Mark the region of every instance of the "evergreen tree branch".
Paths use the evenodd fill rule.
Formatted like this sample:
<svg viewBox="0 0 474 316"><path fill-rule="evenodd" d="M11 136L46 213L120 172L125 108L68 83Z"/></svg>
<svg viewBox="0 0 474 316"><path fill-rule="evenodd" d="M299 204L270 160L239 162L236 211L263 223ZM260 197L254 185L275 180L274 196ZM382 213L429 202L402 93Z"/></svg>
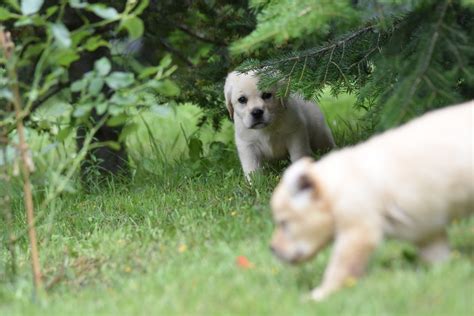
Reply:
<svg viewBox="0 0 474 316"><path fill-rule="evenodd" d="M228 43L214 39L208 38L202 35L192 31L187 25L183 24L174 24L175 27L185 33L192 37L197 39L203 42L208 43L219 46L224 47L228 45Z"/></svg>
<svg viewBox="0 0 474 316"><path fill-rule="evenodd" d="M405 115L409 105L412 101L415 94L421 82L425 76L428 69L432 60L433 55L435 47L438 41L440 34L440 30L447 11L447 9L451 2L451 0L445 0L441 6L441 10L439 16L435 25L433 29L429 43L426 50L426 54L420 54L418 65L420 65L417 70L410 86L410 90L403 100L403 102L400 106L398 114L397 120L399 120ZM388 115L387 118L391 118Z"/></svg>

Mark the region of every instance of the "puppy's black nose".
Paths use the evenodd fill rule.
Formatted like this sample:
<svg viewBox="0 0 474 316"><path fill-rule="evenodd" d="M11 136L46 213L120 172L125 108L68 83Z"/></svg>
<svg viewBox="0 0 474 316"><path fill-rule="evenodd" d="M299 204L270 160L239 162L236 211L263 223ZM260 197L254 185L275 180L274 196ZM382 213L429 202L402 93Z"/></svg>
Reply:
<svg viewBox="0 0 474 316"><path fill-rule="evenodd" d="M256 108L251 111L252 116L257 119L262 117L264 112L263 110L259 108Z"/></svg>

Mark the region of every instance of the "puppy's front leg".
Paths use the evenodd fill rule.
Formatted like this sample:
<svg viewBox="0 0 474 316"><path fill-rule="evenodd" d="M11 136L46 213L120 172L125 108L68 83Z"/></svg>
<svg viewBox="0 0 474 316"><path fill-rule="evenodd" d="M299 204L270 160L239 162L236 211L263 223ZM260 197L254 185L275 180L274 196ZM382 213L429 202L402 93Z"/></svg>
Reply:
<svg viewBox="0 0 474 316"><path fill-rule="evenodd" d="M256 152L256 149L250 145L238 145L238 151L239 157L245 177L250 181L250 174L257 170L261 167L261 159L258 152Z"/></svg>
<svg viewBox="0 0 474 316"><path fill-rule="evenodd" d="M379 242L378 234L371 234L370 231L359 229L348 232L344 232L337 237L336 243L331 258L324 275L322 284L311 292L311 298L316 301L320 301L324 299L334 292L344 287L347 283L357 279L364 273L368 260Z"/></svg>
<svg viewBox="0 0 474 316"><path fill-rule="evenodd" d="M289 137L287 145L290 158L292 164L301 158L306 157L311 157L312 153L307 135L303 133L299 133Z"/></svg>

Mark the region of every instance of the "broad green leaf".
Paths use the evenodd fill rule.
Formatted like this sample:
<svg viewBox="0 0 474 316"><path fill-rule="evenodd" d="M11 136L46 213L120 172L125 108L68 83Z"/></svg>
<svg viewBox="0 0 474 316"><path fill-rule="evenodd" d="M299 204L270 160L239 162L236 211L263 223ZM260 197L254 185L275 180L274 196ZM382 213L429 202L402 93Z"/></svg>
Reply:
<svg viewBox="0 0 474 316"><path fill-rule="evenodd" d="M130 85L134 82L134 76L132 73L124 72L112 72L105 80L108 86L114 90L119 89L126 87Z"/></svg>
<svg viewBox="0 0 474 316"><path fill-rule="evenodd" d="M79 54L75 51L71 49L66 49L68 50L62 50L54 54L54 62L62 66L68 67L66 66L68 66L73 62L79 59L80 58Z"/></svg>
<svg viewBox="0 0 474 316"><path fill-rule="evenodd" d="M89 9L93 11L96 15L104 19L109 20L117 19L119 16L118 12L114 8L105 6L106 5L100 4L97 4L89 6Z"/></svg>
<svg viewBox="0 0 474 316"><path fill-rule="evenodd" d="M0 7L0 21L5 21L14 17L14 15L6 9L2 7Z"/></svg>
<svg viewBox="0 0 474 316"><path fill-rule="evenodd" d="M11 89L5 88L0 88L0 99L5 99L11 101L13 100L13 96L10 90Z"/></svg>
<svg viewBox="0 0 474 316"><path fill-rule="evenodd" d="M33 20L28 16L22 16L21 18L17 20L14 24L15 27L18 27L25 26L33 24Z"/></svg>
<svg viewBox="0 0 474 316"><path fill-rule="evenodd" d="M77 31L72 31L70 37L71 35L72 44L73 46L77 46L80 43L86 38L92 34L92 31L90 30L81 30L79 31L75 30Z"/></svg>
<svg viewBox="0 0 474 316"><path fill-rule="evenodd" d="M53 35L60 47L64 48L68 48L70 47L72 42L69 31L64 24L60 23L56 23L51 26L51 28Z"/></svg>
<svg viewBox="0 0 474 316"><path fill-rule="evenodd" d="M158 92L166 96L175 96L179 94L180 90L178 86L172 81L168 79L166 79L162 81L155 81L152 85Z"/></svg>
<svg viewBox="0 0 474 316"><path fill-rule="evenodd" d="M111 64L109 60L105 57L103 57L96 61L95 60L94 67L95 69L100 76L105 76L109 74L111 70Z"/></svg>
<svg viewBox="0 0 474 316"><path fill-rule="evenodd" d="M100 102L102 103L97 103L95 107L97 114L100 115L104 114L106 112L108 104L106 103L108 102Z"/></svg>
<svg viewBox="0 0 474 316"><path fill-rule="evenodd" d="M78 92L82 91L85 87L86 83L86 81L82 79L80 80L74 81L70 87L71 91L74 92Z"/></svg>
<svg viewBox="0 0 474 316"><path fill-rule="evenodd" d="M21 3L21 11L23 15L29 15L37 13L41 8L43 4L44 0L22 0Z"/></svg>
<svg viewBox="0 0 474 316"><path fill-rule="evenodd" d="M62 101L58 101L50 104L47 104L38 109L37 114L45 119L51 120L55 120L59 117L67 115L71 112L72 108L72 106L68 103Z"/></svg>
<svg viewBox="0 0 474 316"><path fill-rule="evenodd" d="M107 125L112 127L122 125L127 121L128 117L129 116L124 113L112 117L107 121Z"/></svg>
<svg viewBox="0 0 474 316"><path fill-rule="evenodd" d="M126 124L126 125L122 130L121 134L120 132L119 141L121 142L125 140L128 136L134 133L138 130L139 125L138 124L133 122L134 123Z"/></svg>
<svg viewBox="0 0 474 316"><path fill-rule="evenodd" d="M101 92L104 85L104 80L101 78L93 78L89 83L89 85L88 90L91 95L96 96Z"/></svg>
<svg viewBox="0 0 474 316"><path fill-rule="evenodd" d="M169 106L165 105L152 105L150 108L151 112L154 113L155 113L162 117L166 117L173 113L172 109Z"/></svg>
<svg viewBox="0 0 474 316"><path fill-rule="evenodd" d="M128 106L129 105L133 105L137 103L138 101L137 96L134 94L126 94L128 95L116 93L110 98L110 102L111 102L115 104Z"/></svg>
<svg viewBox="0 0 474 316"><path fill-rule="evenodd" d="M126 108L120 105L114 104L110 104L108 108L108 113L112 116L116 116L124 112Z"/></svg>
<svg viewBox="0 0 474 316"><path fill-rule="evenodd" d="M122 21L120 28L121 29L125 28L129 34L130 38L132 39L136 39L142 36L142 35L144 31L144 25L143 21L139 18L135 16L133 17L129 17L123 20Z"/></svg>
<svg viewBox="0 0 474 316"><path fill-rule="evenodd" d="M71 125L60 130L57 136L56 137L57 140L61 142L65 140L72 132L74 129Z"/></svg>
<svg viewBox="0 0 474 316"><path fill-rule="evenodd" d="M73 113L73 117L82 117L88 114L91 110L93 106L92 104L80 104L82 105L77 105L74 109Z"/></svg>

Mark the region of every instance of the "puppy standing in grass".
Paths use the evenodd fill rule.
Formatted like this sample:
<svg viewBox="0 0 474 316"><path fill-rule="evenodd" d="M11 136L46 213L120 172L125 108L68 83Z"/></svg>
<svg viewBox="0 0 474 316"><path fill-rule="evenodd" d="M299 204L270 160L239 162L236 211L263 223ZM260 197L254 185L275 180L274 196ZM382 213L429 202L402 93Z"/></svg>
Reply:
<svg viewBox="0 0 474 316"><path fill-rule="evenodd" d="M421 258L429 262L435 262L449 258L449 249L445 226L454 219L474 212L474 101L432 112L401 127L372 138L365 143L330 154L317 162L307 159L303 159L289 167L273 194L271 202L276 227L271 244L273 252L283 260L292 263L304 261L312 257L334 238L335 246L321 285L310 293L314 300L321 300L342 287L349 279L359 277L364 271L370 256L385 236L398 238L412 242L419 248Z"/></svg>
<svg viewBox="0 0 474 316"><path fill-rule="evenodd" d="M314 152L320 150L327 150L334 147L334 141L330 130L326 124L323 116L316 104L305 101L295 96L291 96L285 99L278 99L275 94L275 88L268 91L258 91L258 78L254 72L242 73L232 72L227 77L224 90L226 103L229 114L235 125L235 137L238 153L245 176L249 179L250 173L260 168L265 160L283 159L289 157L293 163L304 156L310 156Z"/></svg>

